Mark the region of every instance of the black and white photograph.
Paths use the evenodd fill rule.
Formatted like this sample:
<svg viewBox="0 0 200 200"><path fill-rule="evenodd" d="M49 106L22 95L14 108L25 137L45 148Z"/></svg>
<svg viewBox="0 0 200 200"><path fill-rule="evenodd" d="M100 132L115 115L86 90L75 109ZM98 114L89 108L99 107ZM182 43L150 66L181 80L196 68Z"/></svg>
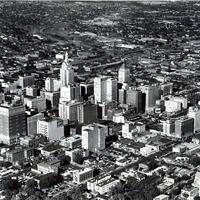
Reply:
<svg viewBox="0 0 200 200"><path fill-rule="evenodd" d="M0 0L0 200L200 200L200 0L82 0Z"/></svg>

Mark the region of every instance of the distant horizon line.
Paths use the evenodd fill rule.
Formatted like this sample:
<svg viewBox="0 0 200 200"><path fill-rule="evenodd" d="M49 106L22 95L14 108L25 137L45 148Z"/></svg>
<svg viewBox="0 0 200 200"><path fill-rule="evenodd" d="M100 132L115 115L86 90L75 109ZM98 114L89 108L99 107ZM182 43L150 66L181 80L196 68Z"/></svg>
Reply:
<svg viewBox="0 0 200 200"><path fill-rule="evenodd" d="M138 3L145 2L151 3L158 2L162 2L160 3L169 2L190 2L188 1L193 2L199 2L200 0L0 0L0 2L17 2L15 1L20 2L29 2L34 1L41 2L45 1L46 2L64 2L62 1L69 2L140 2Z"/></svg>

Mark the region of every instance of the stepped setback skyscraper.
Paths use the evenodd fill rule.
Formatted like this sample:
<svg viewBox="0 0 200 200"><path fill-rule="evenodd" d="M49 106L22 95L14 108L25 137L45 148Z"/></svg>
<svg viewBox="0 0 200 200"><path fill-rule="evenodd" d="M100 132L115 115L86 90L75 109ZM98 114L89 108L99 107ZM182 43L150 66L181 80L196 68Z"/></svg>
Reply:
<svg viewBox="0 0 200 200"><path fill-rule="evenodd" d="M72 67L69 62L68 57L68 53L66 53L65 56L64 62L62 64L60 71L60 76L61 84L62 86L66 86L70 84L74 83L74 71Z"/></svg>

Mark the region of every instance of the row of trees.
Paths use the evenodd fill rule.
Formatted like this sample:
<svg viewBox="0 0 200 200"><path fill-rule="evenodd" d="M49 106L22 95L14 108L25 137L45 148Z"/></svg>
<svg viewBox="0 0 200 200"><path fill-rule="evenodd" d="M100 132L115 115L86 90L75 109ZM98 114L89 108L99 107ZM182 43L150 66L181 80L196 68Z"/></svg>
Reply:
<svg viewBox="0 0 200 200"><path fill-rule="evenodd" d="M127 182L123 184L124 183L120 183L116 186L112 188L111 193L111 199L114 200L150 200L154 198L155 196L159 195L159 191L156 186L157 185L160 178L157 176L150 176L152 177L147 177L147 178L141 181L139 181L136 179L132 177L128 178Z"/></svg>

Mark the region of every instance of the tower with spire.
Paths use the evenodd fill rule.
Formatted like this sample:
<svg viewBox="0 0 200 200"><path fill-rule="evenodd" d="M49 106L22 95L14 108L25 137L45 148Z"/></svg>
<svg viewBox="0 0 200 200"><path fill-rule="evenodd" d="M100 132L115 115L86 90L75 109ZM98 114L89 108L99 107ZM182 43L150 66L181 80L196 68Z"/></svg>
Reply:
<svg viewBox="0 0 200 200"><path fill-rule="evenodd" d="M66 51L65 57L60 70L60 77L61 85L64 86L68 86L69 84L73 84L74 82L74 71L72 67L69 62L68 55L68 54Z"/></svg>

